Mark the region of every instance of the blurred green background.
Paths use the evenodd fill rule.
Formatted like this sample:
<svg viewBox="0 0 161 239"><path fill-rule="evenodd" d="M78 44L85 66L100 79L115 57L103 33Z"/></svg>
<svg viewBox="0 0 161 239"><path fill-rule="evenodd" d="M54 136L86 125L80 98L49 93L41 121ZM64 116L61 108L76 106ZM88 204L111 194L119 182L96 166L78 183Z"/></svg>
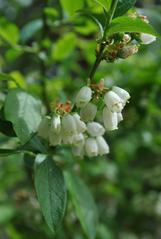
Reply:
<svg viewBox="0 0 161 239"><path fill-rule="evenodd" d="M80 161L73 159L69 149L61 149L61 157L65 160L71 161L72 168L85 180L93 194L99 211L99 221L97 239L161 239L161 233L161 96L161 49L159 39L151 45L141 47L139 53L127 59L108 64L103 61L96 74L96 81L103 77L107 86L116 85L124 88L130 92L131 96L130 102L124 111L124 120L121 124L118 131L107 134L107 140L110 146L111 152L107 157ZM74 98L76 92L86 81L91 67L95 59L95 49L98 29L92 21L84 17L74 14L75 10L82 8L84 4L94 7L94 11L99 15L101 12L99 7L90 0L79 0L75 1L65 0L44 1L36 0L0 0L0 71L9 73L15 81L0 81L0 107L2 107L7 90L18 85L43 101L47 108L59 100L64 101ZM0 158L0 239L51 239L86 239L72 206L69 197L67 212L62 225L55 236L52 235L43 219L35 194L33 183L32 160L28 155L19 154ZM160 1L149 1L137 1L138 12L147 15L155 29L161 34L161 8ZM0 132L0 143L2 148L9 148L19 144L18 140L14 137L10 137ZM6 131L5 126L0 125L0 131Z"/></svg>

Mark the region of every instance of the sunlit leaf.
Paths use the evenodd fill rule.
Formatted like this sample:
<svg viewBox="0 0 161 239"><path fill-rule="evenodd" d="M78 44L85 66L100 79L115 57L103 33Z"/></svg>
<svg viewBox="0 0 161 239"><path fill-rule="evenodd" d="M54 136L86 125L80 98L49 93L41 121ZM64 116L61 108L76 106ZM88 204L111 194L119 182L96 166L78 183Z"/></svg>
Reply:
<svg viewBox="0 0 161 239"><path fill-rule="evenodd" d="M33 133L36 132L38 127L41 120L41 105L40 101L36 99L32 96L25 92L19 89L12 89L14 90L10 90L6 98L5 106L4 110L5 112L5 116L7 120L12 122L13 126L14 129L21 142L24 143L28 141Z"/></svg>
<svg viewBox="0 0 161 239"><path fill-rule="evenodd" d="M75 14L77 10L81 9L82 7L83 9L84 4L84 0L75 0L77 1L69 0L60 0L61 5L64 11L66 12L68 16L71 16Z"/></svg>
<svg viewBox="0 0 161 239"><path fill-rule="evenodd" d="M76 45L76 38L74 34L73 33L69 33L63 36L57 41L53 47L52 56L54 59L59 60L64 59L69 56L75 47Z"/></svg>
<svg viewBox="0 0 161 239"><path fill-rule="evenodd" d="M151 34L157 36L157 34L153 27L149 24L145 22L139 18L123 17L118 17L113 20L108 30L107 35L111 35L115 33L122 32L134 32Z"/></svg>

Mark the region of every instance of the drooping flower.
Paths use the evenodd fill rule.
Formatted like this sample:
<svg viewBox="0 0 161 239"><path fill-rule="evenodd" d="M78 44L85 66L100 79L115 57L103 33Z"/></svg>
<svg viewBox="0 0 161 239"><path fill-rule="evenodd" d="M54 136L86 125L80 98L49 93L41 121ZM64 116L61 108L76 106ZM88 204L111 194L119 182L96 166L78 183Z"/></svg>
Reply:
<svg viewBox="0 0 161 239"><path fill-rule="evenodd" d="M109 153L110 151L109 147L106 141L105 140L102 136L98 136L96 139L98 147L98 154L101 156Z"/></svg>
<svg viewBox="0 0 161 239"><path fill-rule="evenodd" d="M51 125L53 131L58 134L59 132L60 134L61 128L61 120L59 115L57 116L55 116L52 118Z"/></svg>
<svg viewBox="0 0 161 239"><path fill-rule="evenodd" d="M98 147L97 142L95 138L87 138L85 144L85 151L88 157L94 157L98 155Z"/></svg>
<svg viewBox="0 0 161 239"><path fill-rule="evenodd" d="M110 131L118 129L118 117L116 112L112 112L106 107L104 107L103 112L103 121L105 128L105 129Z"/></svg>
<svg viewBox="0 0 161 239"><path fill-rule="evenodd" d="M142 33L140 34L140 38L143 44L149 44L155 41L156 39L156 37L150 34Z"/></svg>
<svg viewBox="0 0 161 239"><path fill-rule="evenodd" d="M55 133L52 128L50 128L49 135L49 144L53 146L60 145L61 145L62 141L62 137L61 133Z"/></svg>
<svg viewBox="0 0 161 239"><path fill-rule="evenodd" d="M77 146L81 146L80 147L84 145L85 139L83 134L81 133L79 134L77 134L73 136L73 145Z"/></svg>
<svg viewBox="0 0 161 239"><path fill-rule="evenodd" d="M125 90L119 87L115 86L113 88L112 86L112 91L116 93L122 100L124 104L130 99L130 94Z"/></svg>
<svg viewBox="0 0 161 239"><path fill-rule="evenodd" d="M77 133L77 128L76 123L74 117L70 114L66 114L68 115L64 115L62 118L62 129L63 135L65 135L69 136L73 135Z"/></svg>
<svg viewBox="0 0 161 239"><path fill-rule="evenodd" d="M122 99L113 91L109 91L105 94L104 99L104 101L106 105L111 112L117 112L117 113L121 112L124 106L123 103Z"/></svg>
<svg viewBox="0 0 161 239"><path fill-rule="evenodd" d="M49 116L45 116L41 121L38 128L38 136L39 136L44 139L48 140L49 136L50 127L51 123L51 117Z"/></svg>
<svg viewBox="0 0 161 239"><path fill-rule="evenodd" d="M96 122L89 122L87 125L87 131L90 136L95 137L103 135L105 132L105 131L104 127L100 124Z"/></svg>
<svg viewBox="0 0 161 239"><path fill-rule="evenodd" d="M79 114L75 113L74 112L73 117L74 119L76 124L76 128L78 133L82 133L86 131L86 125L80 118Z"/></svg>
<svg viewBox="0 0 161 239"><path fill-rule="evenodd" d="M94 104L90 102L86 105L86 106L81 109L80 114L80 115L83 120L84 121L86 122L93 121L96 115L97 111L97 106Z"/></svg>
<svg viewBox="0 0 161 239"><path fill-rule="evenodd" d="M122 113L117 113L117 119L118 123L122 121L123 120L123 116Z"/></svg>
<svg viewBox="0 0 161 239"><path fill-rule="evenodd" d="M76 98L75 102L77 107L81 108L83 107L91 100L92 96L92 91L90 87L86 86L85 86L83 87L82 87L76 96Z"/></svg>

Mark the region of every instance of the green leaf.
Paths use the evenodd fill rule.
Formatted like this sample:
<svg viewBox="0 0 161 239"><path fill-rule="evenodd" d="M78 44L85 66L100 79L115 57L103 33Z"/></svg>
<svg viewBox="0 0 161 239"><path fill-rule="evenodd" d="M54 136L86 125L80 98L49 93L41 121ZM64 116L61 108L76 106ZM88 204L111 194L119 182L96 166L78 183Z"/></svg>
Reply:
<svg viewBox="0 0 161 239"><path fill-rule="evenodd" d="M13 46L14 46L18 43L19 37L19 31L16 25L6 20L5 18L1 17L0 20L0 37L9 44Z"/></svg>
<svg viewBox="0 0 161 239"><path fill-rule="evenodd" d="M145 22L139 18L123 17L117 17L119 18L115 18L110 25L107 34L108 36L114 34L114 33L125 32L133 32L144 33L151 34L155 36L157 36L157 34L153 27L149 24Z"/></svg>
<svg viewBox="0 0 161 239"><path fill-rule="evenodd" d="M97 209L95 203L91 194L88 188L82 180L77 176L70 172L66 172L65 175L66 182L71 195L74 206L75 206L76 212L82 226L82 227L89 239L91 239L95 238L96 233L96 229L98 220Z"/></svg>
<svg viewBox="0 0 161 239"><path fill-rule="evenodd" d="M31 21L26 24L21 30L21 32L20 37L23 42L25 42L35 35L42 27L43 23L41 19L38 19Z"/></svg>
<svg viewBox="0 0 161 239"><path fill-rule="evenodd" d="M52 158L48 157L45 155L40 154L36 156L35 167L35 185L38 198L44 217L50 229L54 232L56 231L61 222L63 218L66 206L66 189L64 180L63 175L61 171L52 159Z"/></svg>
<svg viewBox="0 0 161 239"><path fill-rule="evenodd" d="M10 149L0 149L0 156L6 156L19 153L21 151Z"/></svg>
<svg viewBox="0 0 161 239"><path fill-rule="evenodd" d="M0 205L0 225L4 224L2 223L6 223L8 222L12 219L15 214L15 208L14 210L13 206L9 205Z"/></svg>
<svg viewBox="0 0 161 239"><path fill-rule="evenodd" d="M5 115L6 120L12 122L13 126L14 129L21 142L24 144L25 143L30 139L32 134L37 131L39 125L41 120L41 105L40 101L36 99L32 96L25 92L17 88L17 89L10 90L6 98L4 109Z"/></svg>
<svg viewBox="0 0 161 239"><path fill-rule="evenodd" d="M112 0L94 0L94 1L104 8L107 12L108 11L110 7Z"/></svg>
<svg viewBox="0 0 161 239"><path fill-rule="evenodd" d="M77 1L69 0L60 0L61 5L64 11L66 12L68 16L71 16L75 14L77 10L81 9L82 7L83 9L84 4L84 0L75 0Z"/></svg>
<svg viewBox="0 0 161 239"><path fill-rule="evenodd" d="M93 15L92 14L90 11L86 10L78 10L80 11L76 11L81 15L83 15L93 20L97 25L99 29L101 37L102 36L103 38L103 31L104 33L103 27L101 23L98 18Z"/></svg>
<svg viewBox="0 0 161 239"><path fill-rule="evenodd" d="M131 8L135 5L136 1L137 0L119 0L115 11L114 17L122 16L123 15Z"/></svg>
<svg viewBox="0 0 161 239"><path fill-rule="evenodd" d="M56 44L53 49L52 54L53 59L57 60L61 60L67 58L71 53L74 49L76 45L76 38L74 34L73 33L69 33L61 37L61 39L56 42Z"/></svg>
<svg viewBox="0 0 161 239"><path fill-rule="evenodd" d="M14 78L8 74L4 73L0 73L0 81L14 81Z"/></svg>

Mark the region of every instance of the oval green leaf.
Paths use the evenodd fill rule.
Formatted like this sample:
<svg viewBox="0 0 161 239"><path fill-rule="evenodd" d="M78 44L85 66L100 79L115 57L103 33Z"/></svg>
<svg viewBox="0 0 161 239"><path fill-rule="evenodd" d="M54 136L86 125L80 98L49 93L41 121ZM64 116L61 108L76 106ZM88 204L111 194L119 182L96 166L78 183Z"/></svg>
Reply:
<svg viewBox="0 0 161 239"><path fill-rule="evenodd" d="M43 215L48 225L52 232L55 232L58 228L63 218L66 206L66 189L64 180L62 172L52 159L52 158L48 157L45 155L40 154L36 156L35 165L35 186L39 203L42 210Z"/></svg>
<svg viewBox="0 0 161 239"><path fill-rule="evenodd" d="M155 36L157 36L157 34L153 27L149 24L145 22L139 18L133 18L129 17L125 16L127 17L119 17L114 19L110 25L107 34L108 36L116 33L123 32L133 32L144 33L151 34Z"/></svg>
<svg viewBox="0 0 161 239"><path fill-rule="evenodd" d="M114 17L122 16L123 15L131 8L135 5L136 1L137 0L119 0L115 11Z"/></svg>
<svg viewBox="0 0 161 239"><path fill-rule="evenodd" d="M65 175L65 177L69 192L70 192L72 199L72 201L76 210L76 212L81 224L84 231L88 237L90 239L94 239L96 234L96 230L98 221L97 209L93 198L92 195L89 190L85 183L77 176L70 172L66 172Z"/></svg>
<svg viewBox="0 0 161 239"><path fill-rule="evenodd" d="M19 89L14 89L10 91L9 91L8 95L7 95L4 108L5 116L6 120L12 122L14 130L22 143L26 143L31 137L31 135L35 132L36 132L41 120L41 105L40 101L36 99L32 96L25 92Z"/></svg>

